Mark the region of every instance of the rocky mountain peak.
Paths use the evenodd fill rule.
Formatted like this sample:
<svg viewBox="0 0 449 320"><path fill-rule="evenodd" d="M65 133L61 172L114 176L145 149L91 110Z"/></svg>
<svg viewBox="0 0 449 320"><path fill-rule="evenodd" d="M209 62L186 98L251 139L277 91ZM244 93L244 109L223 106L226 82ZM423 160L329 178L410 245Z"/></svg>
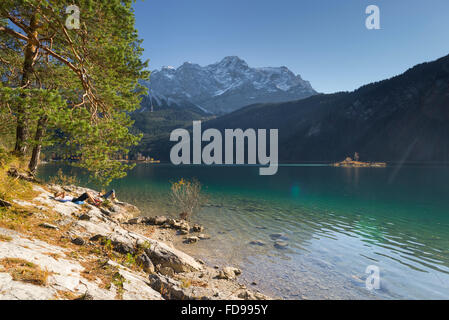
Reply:
<svg viewBox="0 0 449 320"><path fill-rule="evenodd" d="M156 70L152 73L150 82L146 83L150 90L150 99L154 99L156 104L163 103L168 106L173 105L181 106L186 105L194 105L210 113L219 114L228 113L250 104L265 102L281 102L305 98L317 93L309 83L284 66L280 67L251 68L245 61L237 56L228 56L216 63L204 66L189 62L185 62L179 68L169 67L164 67L160 70Z"/></svg>

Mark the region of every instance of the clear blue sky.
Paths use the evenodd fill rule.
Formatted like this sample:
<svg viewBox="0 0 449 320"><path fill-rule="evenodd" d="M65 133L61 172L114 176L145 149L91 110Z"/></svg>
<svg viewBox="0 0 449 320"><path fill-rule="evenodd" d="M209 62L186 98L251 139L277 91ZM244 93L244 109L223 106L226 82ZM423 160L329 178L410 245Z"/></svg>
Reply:
<svg viewBox="0 0 449 320"><path fill-rule="evenodd" d="M286 66L310 82L318 92L327 92L353 90L364 84L384 79L401 73L416 64L449 54L449 0L253 0L147 0L143 2L139 0L135 6L138 30L145 49L144 57L150 60L150 70L157 69L165 65L178 66L187 60L204 65L216 62L229 55L237 55L254 67L271 66ZM381 30L367 30L365 26L365 8L371 4L379 5L381 15Z"/></svg>

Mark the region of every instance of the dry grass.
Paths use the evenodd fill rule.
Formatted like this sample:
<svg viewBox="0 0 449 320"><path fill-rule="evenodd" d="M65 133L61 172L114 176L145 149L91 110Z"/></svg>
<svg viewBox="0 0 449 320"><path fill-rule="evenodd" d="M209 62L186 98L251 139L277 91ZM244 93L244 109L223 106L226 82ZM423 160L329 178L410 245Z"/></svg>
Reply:
<svg viewBox="0 0 449 320"><path fill-rule="evenodd" d="M58 300L75 300L80 299L80 294L76 294L70 291L66 291L58 290L57 293L54 298Z"/></svg>
<svg viewBox="0 0 449 320"><path fill-rule="evenodd" d="M80 262L84 269L81 275L89 281L94 282L100 279L100 283L99 287L105 289L110 290L113 284L116 289L117 291L117 298L122 300L124 289L123 284L124 286L125 279L120 275L118 267L108 264L108 259L105 260L101 259L92 259L88 261Z"/></svg>
<svg viewBox="0 0 449 320"><path fill-rule="evenodd" d="M192 286L195 287L201 287L205 288L208 287L208 283L206 281L202 281L194 279L183 278L179 277L178 279L181 283L181 287L184 288L188 288Z"/></svg>
<svg viewBox="0 0 449 320"><path fill-rule="evenodd" d="M14 157L11 157L6 160L0 164L0 198L7 201L10 201L14 199L21 199L26 200L34 198L38 194L32 190L32 184L29 182L21 179L10 177L7 173L10 168L16 168L20 171L26 171L26 164Z"/></svg>
<svg viewBox="0 0 449 320"><path fill-rule="evenodd" d="M181 287L184 288L189 288L192 284L191 285L191 280L189 279L181 279Z"/></svg>
<svg viewBox="0 0 449 320"><path fill-rule="evenodd" d="M35 285L43 286L47 285L48 275L49 277L49 272L45 270L45 271L35 264L26 260L22 259L14 258L2 258L0 262L4 267L6 272L10 274L15 281L20 281L34 284Z"/></svg>
<svg viewBox="0 0 449 320"><path fill-rule="evenodd" d="M7 242L12 241L12 237L0 234L0 241Z"/></svg>

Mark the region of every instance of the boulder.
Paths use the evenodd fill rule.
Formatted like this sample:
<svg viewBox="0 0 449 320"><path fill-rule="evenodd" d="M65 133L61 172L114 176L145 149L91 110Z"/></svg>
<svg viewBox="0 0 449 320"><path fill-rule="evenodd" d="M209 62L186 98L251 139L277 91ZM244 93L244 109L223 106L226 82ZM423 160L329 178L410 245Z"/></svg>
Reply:
<svg viewBox="0 0 449 320"><path fill-rule="evenodd" d="M141 265L144 271L148 273L153 273L155 272L155 268L154 265L149 257L144 253L143 253L136 258L136 262L140 265Z"/></svg>
<svg viewBox="0 0 449 320"><path fill-rule="evenodd" d="M237 268L233 267L222 267L224 268L220 271L219 272L217 276L218 279L223 279L232 280L237 278L235 277L241 274L241 270Z"/></svg>
<svg viewBox="0 0 449 320"><path fill-rule="evenodd" d="M168 220L165 216L157 216L153 217L149 217L146 219L146 223L148 224L157 225L161 225L165 224Z"/></svg>
<svg viewBox="0 0 449 320"><path fill-rule="evenodd" d="M163 243L156 240L144 238L151 244L149 248L145 249L145 252L152 261L157 264L161 264L162 267L171 267L176 273L194 271L202 270L203 268L194 258L182 252Z"/></svg>
<svg viewBox="0 0 449 320"><path fill-rule="evenodd" d="M189 290L182 288L180 282L163 275L153 274L149 276L150 285L155 291L160 292L165 299L184 300L191 300L195 298L189 294Z"/></svg>
<svg viewBox="0 0 449 320"><path fill-rule="evenodd" d="M174 268L166 267L163 267L159 268L159 273L165 276L172 277L173 277L175 273L173 269Z"/></svg>
<svg viewBox="0 0 449 320"><path fill-rule="evenodd" d="M134 225L136 224L140 224L144 222L144 221L143 217L138 217L130 219L125 223L128 224Z"/></svg>
<svg viewBox="0 0 449 320"><path fill-rule="evenodd" d="M194 224L192 227L192 231L195 232L202 232L204 229L204 227L198 224Z"/></svg>

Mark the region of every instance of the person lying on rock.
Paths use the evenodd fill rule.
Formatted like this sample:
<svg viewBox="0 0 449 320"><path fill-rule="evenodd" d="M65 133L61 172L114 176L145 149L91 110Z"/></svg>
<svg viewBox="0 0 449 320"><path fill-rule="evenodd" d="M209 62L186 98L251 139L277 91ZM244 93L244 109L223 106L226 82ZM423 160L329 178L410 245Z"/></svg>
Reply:
<svg viewBox="0 0 449 320"><path fill-rule="evenodd" d="M90 192L86 192L76 198L71 197L66 195L64 191L56 193L55 194L55 200L62 202L69 202L69 201L73 202L77 204L83 204L86 200L90 203L94 205L99 206L103 201L108 199L110 197L112 201L116 201L115 190L113 189L103 195L100 194L102 193L98 193L98 197L96 197Z"/></svg>

